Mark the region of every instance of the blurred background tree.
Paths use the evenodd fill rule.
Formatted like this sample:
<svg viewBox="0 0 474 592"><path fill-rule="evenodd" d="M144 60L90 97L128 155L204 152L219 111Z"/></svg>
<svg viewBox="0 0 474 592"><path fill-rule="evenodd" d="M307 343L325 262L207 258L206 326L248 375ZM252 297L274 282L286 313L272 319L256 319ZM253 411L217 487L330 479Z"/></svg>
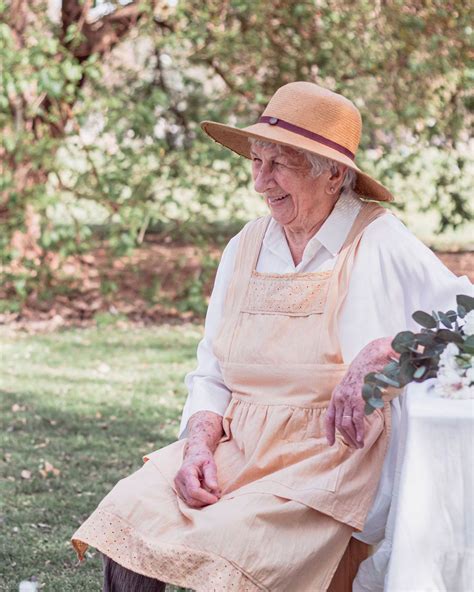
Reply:
<svg viewBox="0 0 474 592"><path fill-rule="evenodd" d="M471 134L474 99L469 89L472 81L472 6L459 0L378 0L255 1L245 0L106 2L87 0L0 0L0 121L2 127L0 209L3 230L0 245L3 267L14 290L25 298L32 286L46 290L66 257L106 245L113 258L127 252L157 231L198 244L229 234L245 220L264 210L249 188L249 165L208 139L199 131L199 120L212 119L244 126L256 120L273 91L283 83L301 79L313 81L350 97L363 113L364 127L358 163L393 190L398 200L394 206L422 239L463 226L473 216L468 204L474 169Z"/></svg>

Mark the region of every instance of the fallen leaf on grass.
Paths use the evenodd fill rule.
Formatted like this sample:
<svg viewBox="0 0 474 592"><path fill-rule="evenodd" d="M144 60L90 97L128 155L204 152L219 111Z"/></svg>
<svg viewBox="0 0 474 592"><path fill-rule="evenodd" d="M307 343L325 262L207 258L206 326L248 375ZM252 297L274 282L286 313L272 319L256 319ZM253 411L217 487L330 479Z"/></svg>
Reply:
<svg viewBox="0 0 474 592"><path fill-rule="evenodd" d="M44 463L43 467L38 470L40 474L43 478L47 478L50 474L56 477L60 475L61 471L55 467L50 463L48 461L44 461Z"/></svg>
<svg viewBox="0 0 474 592"><path fill-rule="evenodd" d="M32 474L31 471L25 469L21 471L21 478L25 479L26 480L30 479Z"/></svg>
<svg viewBox="0 0 474 592"><path fill-rule="evenodd" d="M27 410L26 409L26 407L16 403L12 405L11 411L15 413L23 411Z"/></svg>

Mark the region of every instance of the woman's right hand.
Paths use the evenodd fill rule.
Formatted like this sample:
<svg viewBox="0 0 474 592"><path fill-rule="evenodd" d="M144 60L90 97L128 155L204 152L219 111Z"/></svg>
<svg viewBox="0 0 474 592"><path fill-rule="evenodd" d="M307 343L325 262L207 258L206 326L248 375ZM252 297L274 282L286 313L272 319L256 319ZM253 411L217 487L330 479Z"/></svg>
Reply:
<svg viewBox="0 0 474 592"><path fill-rule="evenodd" d="M184 459L180 469L176 475L174 482L178 495L189 507L196 508L200 508L215 503L220 499L221 493L217 480L217 468L214 459L213 453L207 446L202 445L187 446Z"/></svg>

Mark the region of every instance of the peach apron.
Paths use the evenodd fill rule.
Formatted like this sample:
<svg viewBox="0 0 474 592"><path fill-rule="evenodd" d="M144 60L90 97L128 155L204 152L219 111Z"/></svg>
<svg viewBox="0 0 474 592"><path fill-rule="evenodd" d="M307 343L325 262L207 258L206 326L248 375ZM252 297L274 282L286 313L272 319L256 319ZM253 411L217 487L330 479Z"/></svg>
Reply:
<svg viewBox="0 0 474 592"><path fill-rule="evenodd" d="M324 417L332 392L346 371L337 337L337 316L347 293L350 274L363 231L369 223L385 212L380 206L366 202L361 209L331 272L318 273L268 274L255 271L269 217L256 220L245 227L240 240L234 273L226 298L221 326L213 347L232 397L223 419L224 435L215 453L222 498L217 503L198 510L187 507L175 494L173 480L181 462L185 441L178 441L145 457L148 461L138 472L119 482L72 538L80 556L90 543L125 567L142 574L199 591L230 591L315 592L326 591L353 531L362 528L376 490L388 441L390 423L389 406L365 418L366 435L364 449L351 450L339 436L333 448L327 445L324 433Z"/></svg>

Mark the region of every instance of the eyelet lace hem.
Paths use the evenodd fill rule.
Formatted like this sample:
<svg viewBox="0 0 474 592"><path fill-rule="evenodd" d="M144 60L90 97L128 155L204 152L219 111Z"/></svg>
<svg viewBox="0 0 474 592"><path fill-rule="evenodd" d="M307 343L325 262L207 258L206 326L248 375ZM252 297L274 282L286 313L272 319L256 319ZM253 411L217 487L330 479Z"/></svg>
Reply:
<svg viewBox="0 0 474 592"><path fill-rule="evenodd" d="M80 560L83 560L89 544L124 567L138 573L178 586L191 588L197 592L269 592L268 588L259 583L231 562L220 556L181 545L162 543L149 544L123 519L99 508L91 516L76 532L71 541Z"/></svg>

